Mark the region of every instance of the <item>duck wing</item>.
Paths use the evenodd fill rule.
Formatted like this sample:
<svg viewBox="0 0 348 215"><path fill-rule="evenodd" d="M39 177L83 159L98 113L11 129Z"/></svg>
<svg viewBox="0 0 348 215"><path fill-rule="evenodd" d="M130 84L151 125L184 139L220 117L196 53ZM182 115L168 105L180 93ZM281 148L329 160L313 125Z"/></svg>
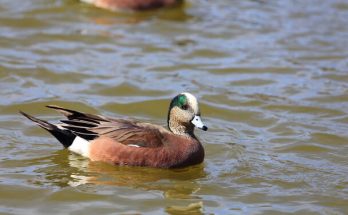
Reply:
<svg viewBox="0 0 348 215"><path fill-rule="evenodd" d="M142 124L135 121L115 119L110 119L110 122L103 122L98 126L90 129L91 131L96 133L100 136L107 137L111 138L123 144L141 147L158 147L163 145L165 141L164 135L160 131L154 127L143 126Z"/></svg>
<svg viewBox="0 0 348 215"><path fill-rule="evenodd" d="M91 140L95 139L99 137L107 137L111 138L116 141L126 145L130 145L138 147L158 147L163 145L165 141L165 136L162 132L163 128L162 129L158 126L153 126L146 123L140 123L136 121L121 119L117 119L107 118L99 115L89 114L84 113L60 107L58 106L50 105L46 107L56 110L66 116L68 120L61 120L60 126L87 140Z"/></svg>

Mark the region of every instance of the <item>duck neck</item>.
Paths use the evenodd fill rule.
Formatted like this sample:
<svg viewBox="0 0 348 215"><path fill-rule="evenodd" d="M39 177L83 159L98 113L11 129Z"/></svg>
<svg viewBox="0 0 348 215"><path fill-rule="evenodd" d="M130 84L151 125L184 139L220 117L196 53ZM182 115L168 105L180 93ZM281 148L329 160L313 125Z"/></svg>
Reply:
<svg viewBox="0 0 348 215"><path fill-rule="evenodd" d="M179 135L188 137L192 138L196 138L194 134L194 125L188 124L190 125L183 125L178 123L174 121L169 120L168 123L168 127L170 131L177 135Z"/></svg>

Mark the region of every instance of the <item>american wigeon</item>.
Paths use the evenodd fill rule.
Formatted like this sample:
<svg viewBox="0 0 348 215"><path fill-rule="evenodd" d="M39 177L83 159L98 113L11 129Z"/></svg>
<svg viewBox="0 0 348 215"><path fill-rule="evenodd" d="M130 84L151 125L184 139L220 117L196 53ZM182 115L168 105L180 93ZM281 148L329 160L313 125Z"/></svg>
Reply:
<svg viewBox="0 0 348 215"><path fill-rule="evenodd" d="M53 124L21 112L24 116L33 121L56 137L63 145L71 151L89 158L93 161L102 161L117 165L144 166L163 168L168 168L183 167L196 164L203 162L204 156L204 148L194 134L194 128L196 127L206 131L208 128L201 122L199 106L196 98L191 93L181 93L172 99L169 108L167 122L168 130L158 125L130 120L109 118L103 116L84 113L52 105L46 106L58 111L68 118L57 124Z"/></svg>
<svg viewBox="0 0 348 215"><path fill-rule="evenodd" d="M94 5L97 7L110 10L143 10L152 9L171 6L182 3L182 0L80 0L83 2L89 3Z"/></svg>

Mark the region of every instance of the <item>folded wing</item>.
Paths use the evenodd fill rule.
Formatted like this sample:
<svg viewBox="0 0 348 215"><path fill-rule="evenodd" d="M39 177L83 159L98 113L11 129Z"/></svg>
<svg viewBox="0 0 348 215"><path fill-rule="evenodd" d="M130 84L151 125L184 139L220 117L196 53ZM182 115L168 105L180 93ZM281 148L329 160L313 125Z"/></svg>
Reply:
<svg viewBox="0 0 348 215"><path fill-rule="evenodd" d="M87 114L80 112L64 108L57 106L50 105L46 107L56 110L66 116L68 120L61 120L62 124L60 126L87 140L91 140L95 139L99 137L108 137L114 139L114 140L123 144L128 145L143 147L157 147L162 146L165 142L165 138L163 134L157 129L153 127L149 126L145 126L143 123L139 123L135 121L121 119L117 119L107 118L99 115Z"/></svg>

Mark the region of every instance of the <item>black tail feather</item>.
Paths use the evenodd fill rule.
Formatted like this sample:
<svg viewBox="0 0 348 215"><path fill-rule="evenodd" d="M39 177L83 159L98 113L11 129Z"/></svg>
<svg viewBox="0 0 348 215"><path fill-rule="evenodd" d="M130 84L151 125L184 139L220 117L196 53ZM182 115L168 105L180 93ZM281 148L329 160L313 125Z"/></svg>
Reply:
<svg viewBox="0 0 348 215"><path fill-rule="evenodd" d="M52 134L63 146L67 148L68 147L72 144L76 136L75 134L68 130L59 128L58 126L50 123L46 121L36 118L25 113L21 111L20 112L21 114L30 120L38 124L38 125L46 130Z"/></svg>
<svg viewBox="0 0 348 215"><path fill-rule="evenodd" d="M80 120L96 124L100 124L101 121L108 121L107 119L101 116L97 115L84 113L69 109L61 107L54 105L47 105L46 107L53 109L57 111L65 116L70 120Z"/></svg>

